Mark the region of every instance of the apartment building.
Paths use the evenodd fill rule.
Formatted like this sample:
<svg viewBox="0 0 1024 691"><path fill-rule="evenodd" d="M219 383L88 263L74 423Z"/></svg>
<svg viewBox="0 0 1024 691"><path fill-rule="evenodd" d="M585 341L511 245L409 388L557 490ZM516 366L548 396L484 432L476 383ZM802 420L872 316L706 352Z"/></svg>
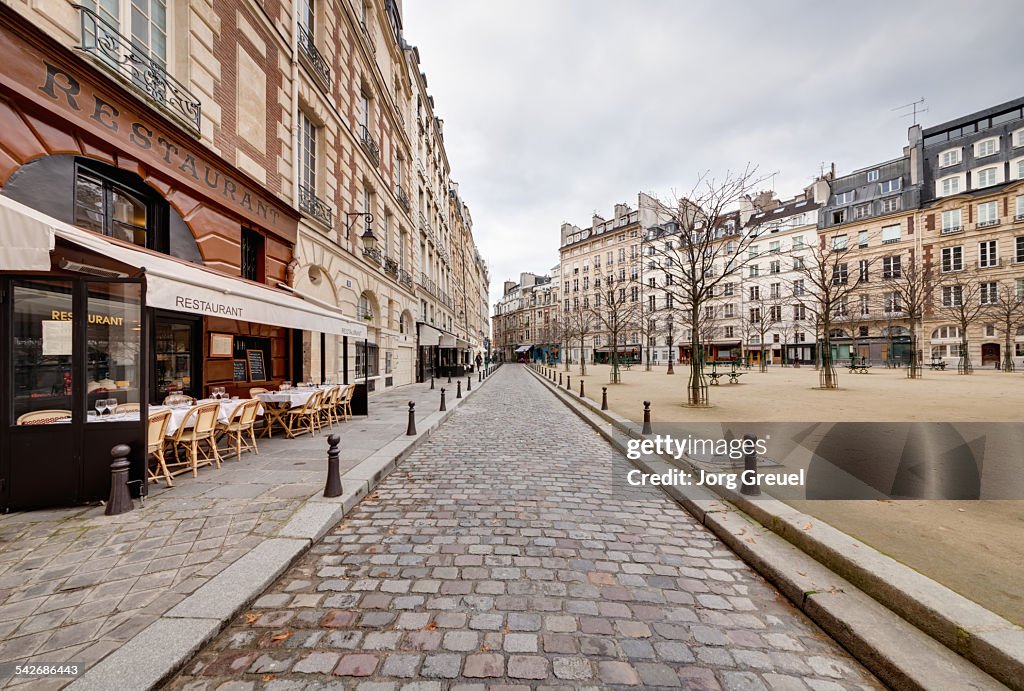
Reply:
<svg viewBox="0 0 1024 691"><path fill-rule="evenodd" d="M502 298L494 305L493 330L493 349L496 356L509 363L524 359L532 361L559 362L564 335L559 304L558 266L548 275L539 275L527 272L521 273L519 282L509 281L504 282Z"/></svg>

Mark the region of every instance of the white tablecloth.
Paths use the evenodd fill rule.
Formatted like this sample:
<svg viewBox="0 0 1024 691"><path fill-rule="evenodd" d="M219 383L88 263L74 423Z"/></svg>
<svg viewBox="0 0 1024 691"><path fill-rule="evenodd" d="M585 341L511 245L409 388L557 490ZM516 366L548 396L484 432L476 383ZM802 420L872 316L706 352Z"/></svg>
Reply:
<svg viewBox="0 0 1024 691"><path fill-rule="evenodd" d="M291 389L284 391L260 393L255 396L265 403L287 404L289 408L298 408L305 404L313 394L320 389L313 389L305 388L303 389Z"/></svg>
<svg viewBox="0 0 1024 691"><path fill-rule="evenodd" d="M149 406L149 412L157 412L164 410L170 410L171 414L166 433L167 436L172 436L176 433L192 406L178 407L156 406ZM219 402L218 422L225 424L230 420L237 407L248 399L225 399L216 401L212 400L197 400L197 404L209 402ZM258 416L263 414L262 405L257 408Z"/></svg>

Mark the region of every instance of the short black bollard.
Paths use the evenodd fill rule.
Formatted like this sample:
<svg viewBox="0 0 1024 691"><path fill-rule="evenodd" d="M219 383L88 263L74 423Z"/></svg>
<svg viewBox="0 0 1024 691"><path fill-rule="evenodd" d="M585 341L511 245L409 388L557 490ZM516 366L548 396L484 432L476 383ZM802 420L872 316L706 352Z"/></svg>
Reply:
<svg viewBox="0 0 1024 691"><path fill-rule="evenodd" d="M435 383L433 373L432 371L431 375L430 386L430 390L434 390L435 388Z"/></svg>
<svg viewBox="0 0 1024 691"><path fill-rule="evenodd" d="M582 399L584 396L584 382L581 378L580 383L580 390L579 395Z"/></svg>
<svg viewBox="0 0 1024 691"><path fill-rule="evenodd" d="M478 384L482 382L482 372L480 371L478 371Z"/></svg>
<svg viewBox="0 0 1024 691"><path fill-rule="evenodd" d="M110 495L104 513L109 516L122 514L134 510L134 505L129 492L127 481L130 464L127 458L131 451L130 447L124 444L114 445L110 452L113 460L111 467L111 486Z"/></svg>
<svg viewBox="0 0 1024 691"><path fill-rule="evenodd" d="M440 406L439 411L446 411L446 390L442 387L440 390L441 395L440 398Z"/></svg>
<svg viewBox="0 0 1024 691"><path fill-rule="evenodd" d="M328 468L327 479L323 497L337 497L342 495L342 485L340 477L339 462L339 453L340 435L333 434L328 437Z"/></svg>
<svg viewBox="0 0 1024 691"><path fill-rule="evenodd" d="M559 373L559 377L558 384L560 386L562 386L562 373Z"/></svg>
<svg viewBox="0 0 1024 691"><path fill-rule="evenodd" d="M642 434L651 434L652 432L651 422L650 415L650 401L643 401L644 407L643 425L642 430Z"/></svg>
<svg viewBox="0 0 1024 691"><path fill-rule="evenodd" d="M567 374L566 379L566 389L570 391L571 391L571 376Z"/></svg>
<svg viewBox="0 0 1024 691"><path fill-rule="evenodd" d="M408 404L409 408L408 415L408 422L406 436L412 436L417 434L415 422L415 402L411 401Z"/></svg>
<svg viewBox="0 0 1024 691"><path fill-rule="evenodd" d="M607 387L602 387L602 397L601 410L608 410L607 395Z"/></svg>
<svg viewBox="0 0 1024 691"><path fill-rule="evenodd" d="M461 383L461 379L456 382L457 384L457 390L456 399L461 399L462 397Z"/></svg>
<svg viewBox="0 0 1024 691"><path fill-rule="evenodd" d="M757 459L756 448L757 436L750 433L743 435L744 457L744 472L743 476L744 480L741 486L741 494L748 496L759 496L761 493L759 485L757 482ZM745 479L750 477L754 478L751 483Z"/></svg>
<svg viewBox="0 0 1024 691"><path fill-rule="evenodd" d="M467 387L466 389L467 393L472 390L471 389L471 375L467 375Z"/></svg>
<svg viewBox="0 0 1024 691"><path fill-rule="evenodd" d="M447 383L449 383L449 385L452 381L451 374L451 370L449 367L448 372Z"/></svg>

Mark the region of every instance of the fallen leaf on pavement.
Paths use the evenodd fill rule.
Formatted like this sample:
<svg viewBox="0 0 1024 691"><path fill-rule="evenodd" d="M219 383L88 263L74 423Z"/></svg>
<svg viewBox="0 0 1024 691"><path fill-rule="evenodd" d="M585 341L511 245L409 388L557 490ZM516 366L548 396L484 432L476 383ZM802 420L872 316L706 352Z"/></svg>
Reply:
<svg viewBox="0 0 1024 691"><path fill-rule="evenodd" d="M261 616L251 612L246 612L244 615L247 621L247 624L251 624L255 622Z"/></svg>
<svg viewBox="0 0 1024 691"><path fill-rule="evenodd" d="M812 528L812 524L810 523L806 523L803 527L802 529L805 530L809 530Z"/></svg>
<svg viewBox="0 0 1024 691"><path fill-rule="evenodd" d="M273 641L282 641L287 639L292 636L293 632L291 631L285 631L275 635L270 639Z"/></svg>

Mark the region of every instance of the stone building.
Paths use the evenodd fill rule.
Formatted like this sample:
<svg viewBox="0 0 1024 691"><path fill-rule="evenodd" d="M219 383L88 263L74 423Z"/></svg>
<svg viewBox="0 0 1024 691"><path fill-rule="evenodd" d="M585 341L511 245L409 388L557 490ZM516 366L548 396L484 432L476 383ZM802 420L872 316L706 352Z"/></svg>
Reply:
<svg viewBox="0 0 1024 691"><path fill-rule="evenodd" d="M522 360L559 362L564 335L560 320L559 294L557 267L551 274L546 276L525 272L521 274L519 282L509 281L504 282L502 298L494 305L493 328L493 349L496 356L507 362Z"/></svg>

